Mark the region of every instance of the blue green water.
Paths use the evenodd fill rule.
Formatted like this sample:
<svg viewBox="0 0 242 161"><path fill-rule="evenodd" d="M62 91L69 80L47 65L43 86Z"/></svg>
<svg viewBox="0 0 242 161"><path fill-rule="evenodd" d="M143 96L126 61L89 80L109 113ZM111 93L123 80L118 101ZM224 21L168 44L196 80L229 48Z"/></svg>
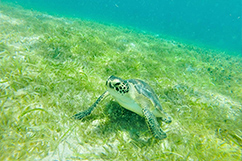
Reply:
<svg viewBox="0 0 242 161"><path fill-rule="evenodd" d="M242 19L241 12L241 0L221 1L223 0L141 0L69 0L51 0L53 1L45 0L1 0L4 2L12 2L20 5L26 8L45 12L62 16L75 17L92 20L97 22L112 23L124 26L129 26L157 34L165 34L197 44L202 44L210 47L219 49L223 51L240 54L242 53L242 42L241 31L242 27L241 23Z"/></svg>

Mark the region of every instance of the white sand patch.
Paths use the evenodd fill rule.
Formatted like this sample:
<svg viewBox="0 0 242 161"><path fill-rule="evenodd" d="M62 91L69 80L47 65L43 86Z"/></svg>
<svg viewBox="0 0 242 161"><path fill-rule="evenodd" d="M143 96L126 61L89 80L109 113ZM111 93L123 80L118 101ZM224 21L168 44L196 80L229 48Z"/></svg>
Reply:
<svg viewBox="0 0 242 161"><path fill-rule="evenodd" d="M26 43L26 45L31 45L38 42L43 36L38 36L26 37L22 37L21 35L20 40L22 43Z"/></svg>
<svg viewBox="0 0 242 161"><path fill-rule="evenodd" d="M12 18L4 14L0 13L0 24L7 23L9 23L13 25L19 25L23 23L23 20L15 19L17 18Z"/></svg>
<svg viewBox="0 0 242 161"><path fill-rule="evenodd" d="M221 94L219 93L217 93L211 92L210 95L212 98L211 102L212 101L215 104L221 107L222 108L224 108L228 110L227 115L228 118L237 118L235 117L239 115L239 114L238 110L242 108L241 103L240 103L236 101L232 100L233 99L229 97Z"/></svg>
<svg viewBox="0 0 242 161"><path fill-rule="evenodd" d="M48 156L47 157L43 159L43 161L56 160L61 160L63 161L72 159L83 160L87 160L87 158L93 160L97 159L102 155L106 156L118 153L118 146L120 145L120 141L116 139L115 138L115 133L108 139L92 138L95 140L83 140L78 134L78 133L73 132L76 130L74 130L59 144L54 152L50 152ZM95 131L98 126L106 119L103 119L99 120L94 120L87 129L84 130L88 131Z"/></svg>

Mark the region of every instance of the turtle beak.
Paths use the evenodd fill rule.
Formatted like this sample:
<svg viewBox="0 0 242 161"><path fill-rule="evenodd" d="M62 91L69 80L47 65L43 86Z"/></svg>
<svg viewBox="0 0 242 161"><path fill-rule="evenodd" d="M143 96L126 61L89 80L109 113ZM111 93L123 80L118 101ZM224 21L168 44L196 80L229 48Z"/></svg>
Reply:
<svg viewBox="0 0 242 161"><path fill-rule="evenodd" d="M111 75L106 82L106 86L110 88L114 88L112 84L113 79L115 79L115 76Z"/></svg>
<svg viewBox="0 0 242 161"><path fill-rule="evenodd" d="M111 83L110 80L107 80L106 82L106 86L110 88L114 88L113 87Z"/></svg>
<svg viewBox="0 0 242 161"><path fill-rule="evenodd" d="M110 88L114 88L112 85L112 79L109 79L113 76L110 76L106 82L106 86Z"/></svg>

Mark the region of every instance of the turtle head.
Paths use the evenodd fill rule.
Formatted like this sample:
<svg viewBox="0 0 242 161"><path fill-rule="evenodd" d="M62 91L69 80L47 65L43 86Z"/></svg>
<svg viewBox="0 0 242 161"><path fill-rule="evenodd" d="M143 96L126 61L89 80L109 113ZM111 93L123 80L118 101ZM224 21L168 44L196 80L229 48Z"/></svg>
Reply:
<svg viewBox="0 0 242 161"><path fill-rule="evenodd" d="M129 92L129 86L127 81L115 76L110 76L106 82L106 86L107 86L109 92L112 92L120 94L124 94Z"/></svg>

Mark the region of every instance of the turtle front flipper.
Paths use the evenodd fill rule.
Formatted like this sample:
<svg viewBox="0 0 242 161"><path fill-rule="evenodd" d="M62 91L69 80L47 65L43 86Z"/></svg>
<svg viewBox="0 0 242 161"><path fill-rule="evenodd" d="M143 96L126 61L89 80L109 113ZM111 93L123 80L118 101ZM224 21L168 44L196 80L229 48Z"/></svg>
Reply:
<svg viewBox="0 0 242 161"><path fill-rule="evenodd" d="M105 97L109 95L109 93L110 92L106 91L96 100L96 102L86 110L83 111L72 116L72 118L80 120L85 117L91 114L91 113L94 109L99 103L100 102L105 99Z"/></svg>
<svg viewBox="0 0 242 161"><path fill-rule="evenodd" d="M143 113L145 117L147 123L149 127L149 128L155 137L156 139L160 139L161 140L166 138L167 136L165 132L163 131L159 125L159 124L156 118L153 113L146 108L143 108Z"/></svg>
<svg viewBox="0 0 242 161"><path fill-rule="evenodd" d="M72 118L79 120L80 120L85 117L89 115L90 115L94 108L93 104L92 106L88 108L88 109L78 113L72 116Z"/></svg>

